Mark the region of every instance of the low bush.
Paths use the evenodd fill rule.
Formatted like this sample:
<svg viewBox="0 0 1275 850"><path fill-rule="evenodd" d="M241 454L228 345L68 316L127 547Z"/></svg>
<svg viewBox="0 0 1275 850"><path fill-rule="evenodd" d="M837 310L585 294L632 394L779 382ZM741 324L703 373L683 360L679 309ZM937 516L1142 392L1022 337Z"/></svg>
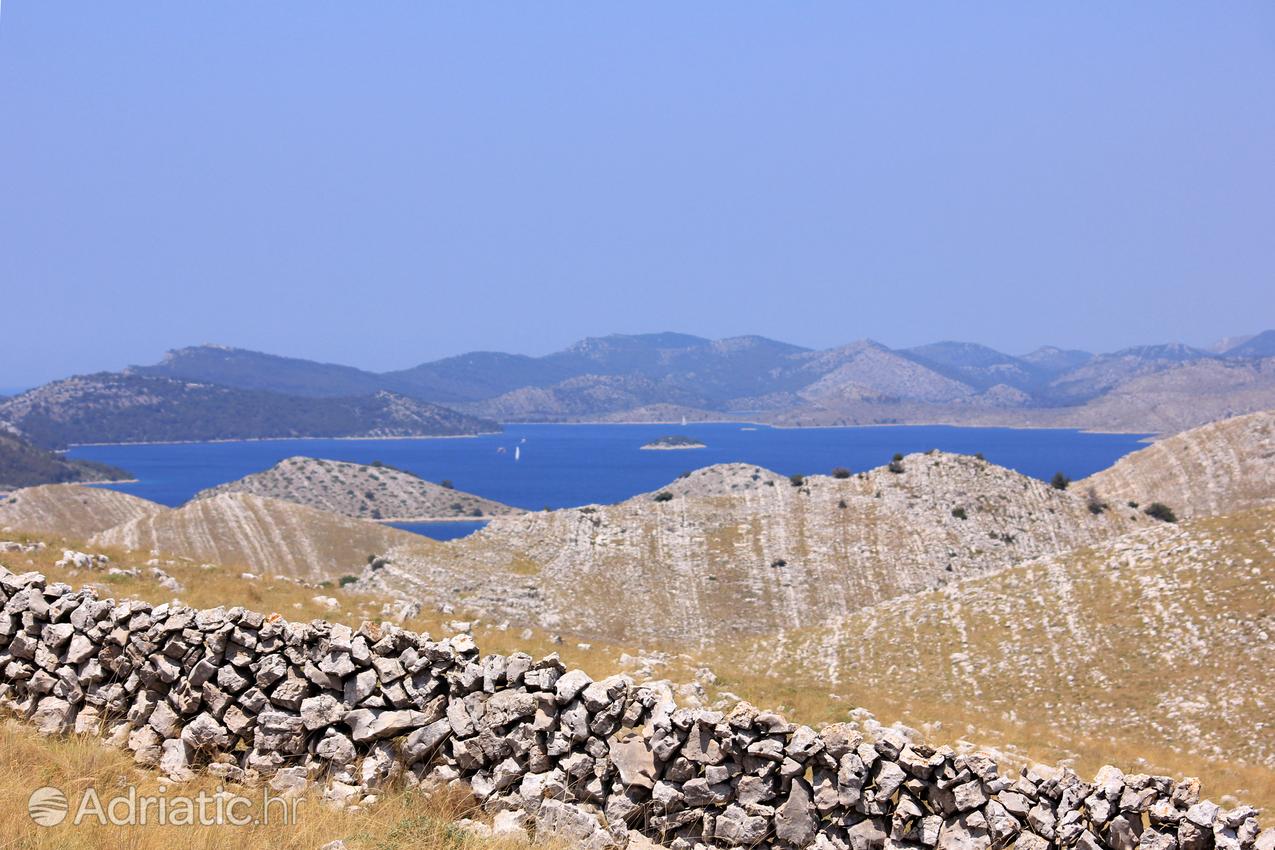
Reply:
<svg viewBox="0 0 1275 850"><path fill-rule="evenodd" d="M1055 489L1061 491L1067 489L1070 483L1070 478L1062 472L1060 471L1055 473L1049 484Z"/></svg>
<svg viewBox="0 0 1275 850"><path fill-rule="evenodd" d="M957 506L951 510L951 515L955 518L962 520L967 520L967 511L962 507Z"/></svg>
<svg viewBox="0 0 1275 850"><path fill-rule="evenodd" d="M1176 523L1177 519L1176 515L1170 507L1158 501L1150 503L1143 513L1157 520L1170 523Z"/></svg>
<svg viewBox="0 0 1275 850"><path fill-rule="evenodd" d="M834 479L848 479L851 475L851 471L844 467L834 467L831 474Z"/></svg>

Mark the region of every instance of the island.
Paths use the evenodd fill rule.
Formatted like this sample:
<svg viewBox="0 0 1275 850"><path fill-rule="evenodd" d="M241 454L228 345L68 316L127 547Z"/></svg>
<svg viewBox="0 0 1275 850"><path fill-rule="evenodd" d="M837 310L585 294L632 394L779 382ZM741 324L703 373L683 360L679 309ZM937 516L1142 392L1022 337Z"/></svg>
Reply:
<svg viewBox="0 0 1275 850"><path fill-rule="evenodd" d="M705 444L690 437L679 435L669 435L654 440L642 446L642 450L677 450L706 448Z"/></svg>

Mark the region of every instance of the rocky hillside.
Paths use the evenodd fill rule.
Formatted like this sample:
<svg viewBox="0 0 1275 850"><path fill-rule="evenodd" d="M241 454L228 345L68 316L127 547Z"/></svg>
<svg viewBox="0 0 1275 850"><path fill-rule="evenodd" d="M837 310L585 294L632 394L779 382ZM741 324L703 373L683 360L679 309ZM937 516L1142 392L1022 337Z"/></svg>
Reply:
<svg viewBox="0 0 1275 850"><path fill-rule="evenodd" d="M1156 765L1157 753L1176 753L1216 762L1240 777L1244 764L1275 770L1275 506L1196 521L1184 525L1150 524L1117 539L1060 556L1049 556L858 611L836 621L736 649L741 654L763 649L799 688L805 683L890 715L935 720L982 740L1032 738L1037 757L1069 757L1092 769L1111 757L1109 742L1120 741L1123 753L1140 755Z"/></svg>
<svg viewBox="0 0 1275 850"><path fill-rule="evenodd" d="M68 459L56 453L39 448L24 440L0 429L0 493L10 490L52 483L116 481L128 479L131 475L124 470L104 464L88 461Z"/></svg>
<svg viewBox="0 0 1275 850"><path fill-rule="evenodd" d="M796 482L745 464L709 467L670 484L668 488L611 506L591 506L496 519L484 530L426 553L396 552L385 569L369 572L365 581L418 599L459 600L520 619L614 640L635 641L666 638L698 644L813 624L838 614L1040 555L1102 540L1152 521L1129 509L1091 512L1082 493L1063 491L976 458L936 453L911 455L893 465L843 479L815 476Z"/></svg>
<svg viewBox="0 0 1275 850"><path fill-rule="evenodd" d="M243 567L248 570L309 579L335 579L348 574L356 574L367 564L369 555L379 555L396 546L410 551L429 547L430 540L372 522L349 518L280 500L244 493L226 493L189 503L180 508L151 513L102 531L91 538L91 544L151 551Z"/></svg>
<svg viewBox="0 0 1275 850"><path fill-rule="evenodd" d="M293 457L283 460L268 470L197 493L195 500L211 498L224 493L249 493L295 503L351 517L380 520L409 521L503 516L523 513L520 509L424 480L412 473L379 464L368 465L304 457Z"/></svg>
<svg viewBox="0 0 1275 850"><path fill-rule="evenodd" d="M1146 448L1122 458L1112 467L1095 474L1077 485L1084 488L1092 487L1106 499L1121 503L1132 501L1144 504L1160 500L1182 515L1202 515L1226 513L1275 501L1275 411L1264 411L1221 421L1159 440Z"/></svg>
<svg viewBox="0 0 1275 850"><path fill-rule="evenodd" d="M6 423L34 444L57 449L74 443L113 442L188 441L290 437L395 437L461 435L500 430L495 423L381 390L363 397L312 398L126 373L103 373L53 382L0 403L0 423Z"/></svg>
<svg viewBox="0 0 1275 850"><path fill-rule="evenodd" d="M59 537L77 541L119 524L164 513L169 509L155 503L113 490L72 484L58 484L27 488L0 497L0 530L22 531Z"/></svg>

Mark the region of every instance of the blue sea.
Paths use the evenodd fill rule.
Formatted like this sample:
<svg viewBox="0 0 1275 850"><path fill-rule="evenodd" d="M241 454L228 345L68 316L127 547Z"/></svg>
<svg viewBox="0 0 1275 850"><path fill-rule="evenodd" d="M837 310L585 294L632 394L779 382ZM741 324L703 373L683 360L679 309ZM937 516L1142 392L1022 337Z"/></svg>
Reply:
<svg viewBox="0 0 1275 850"><path fill-rule="evenodd" d="M858 471L886 464L894 454L936 449L967 454L982 453L990 461L1045 480L1059 470L1076 479L1106 467L1125 454L1140 448L1144 435L1087 433L1066 429L965 428L942 426L885 426L846 428L775 428L742 424L713 423L682 425L509 425L502 434L465 438L372 440L285 440L74 447L69 456L113 464L135 473L139 481L110 487L167 505L180 505L198 491L266 469L283 458L300 455L364 463L376 461L411 471L431 481L451 480L456 488L527 509L558 508L593 503L612 503L666 485L684 471L721 462L747 462L785 474L826 473L838 465ZM479 522L404 524L406 529L441 539L462 536L482 526ZM668 434L684 434L707 444L705 449L643 452L641 445Z"/></svg>

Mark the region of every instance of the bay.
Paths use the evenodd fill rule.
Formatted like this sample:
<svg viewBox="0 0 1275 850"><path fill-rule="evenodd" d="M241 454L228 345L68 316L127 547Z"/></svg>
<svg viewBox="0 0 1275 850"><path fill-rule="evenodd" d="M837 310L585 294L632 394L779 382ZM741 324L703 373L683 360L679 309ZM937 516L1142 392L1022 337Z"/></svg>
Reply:
<svg viewBox="0 0 1275 850"><path fill-rule="evenodd" d="M732 422L679 425L655 424L508 425L503 433L469 438L342 440L308 439L189 443L74 446L70 457L100 461L130 470L139 480L107 486L170 506L180 505L201 490L266 469L284 458L299 455L363 463L380 461L437 482L448 480L458 489L530 510L615 502L659 488L686 471L716 463L741 462L762 466L786 475L826 473L838 465L857 471L886 464L894 454L935 449L966 454L981 453L990 461L1045 480L1059 470L1076 479L1106 467L1140 446L1145 435L1090 433L1067 429L968 428L944 426L882 426L839 428L777 428ZM436 537L456 537L482 526L478 523L411 524L410 530ZM705 444L705 449L643 450L641 445L670 434L687 435Z"/></svg>

